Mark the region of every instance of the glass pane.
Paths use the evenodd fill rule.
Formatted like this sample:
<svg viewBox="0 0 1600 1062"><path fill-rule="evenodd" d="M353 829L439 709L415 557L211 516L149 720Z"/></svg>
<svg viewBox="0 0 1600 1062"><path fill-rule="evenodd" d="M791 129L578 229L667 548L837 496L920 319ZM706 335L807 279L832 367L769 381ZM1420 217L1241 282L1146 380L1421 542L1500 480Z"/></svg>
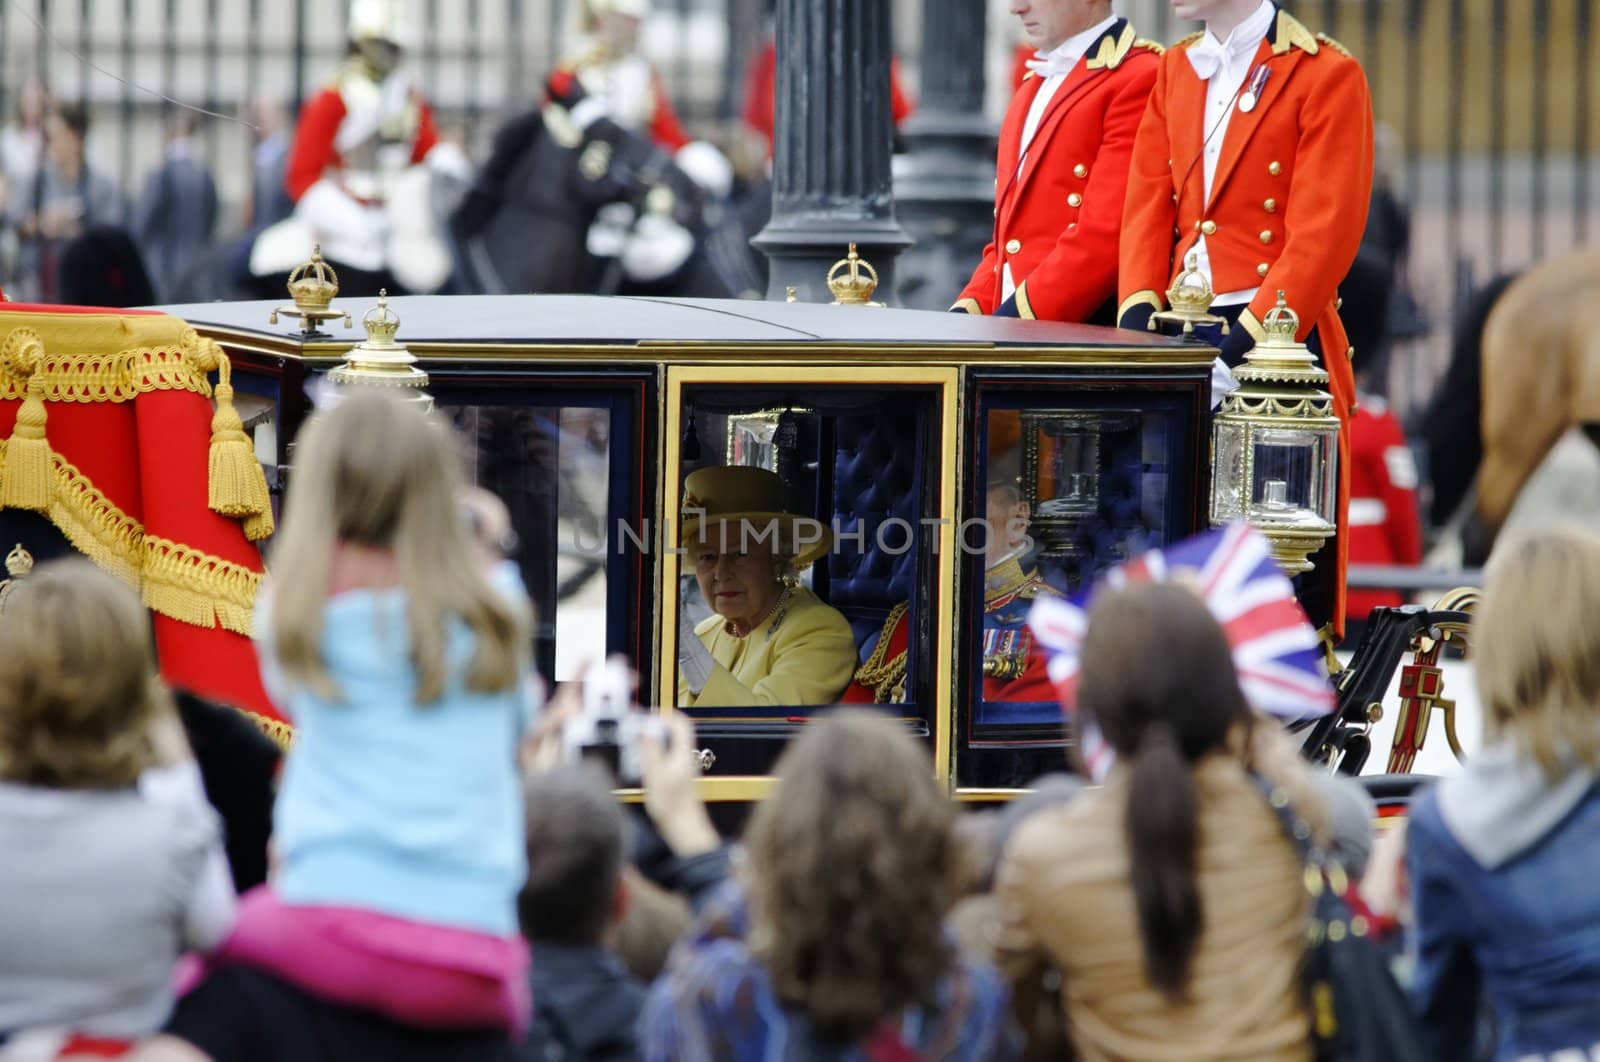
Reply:
<svg viewBox="0 0 1600 1062"><path fill-rule="evenodd" d="M929 501L921 469L930 401L915 392L886 393L876 388L807 388L804 403L766 389L707 387L685 395L682 478L670 503L682 533L679 636L694 658L677 660L676 701L701 717L794 716L795 711L840 703L915 704L919 669L931 659L918 644L920 601L918 578L937 523L923 523ZM704 516L678 508L691 495Z"/></svg>
<svg viewBox="0 0 1600 1062"><path fill-rule="evenodd" d="M1060 729L1060 710L1047 674L1044 654L1034 646L1025 620L1036 599L1075 593L1104 569L1166 541L1171 516L1169 509L1172 415L1159 409L989 409L982 443L984 486L977 513L980 522L963 528L963 553L980 561L985 575L978 646L981 695L973 721L978 724Z"/></svg>
<svg viewBox="0 0 1600 1062"><path fill-rule="evenodd" d="M610 411L588 407L465 405L446 409L469 442L473 482L495 493L508 507L517 543L515 555L536 610L536 659L553 668L557 682L575 678L582 662L600 662L606 654L607 549L612 520L609 511Z"/></svg>
<svg viewBox="0 0 1600 1062"><path fill-rule="evenodd" d="M1320 436L1311 432L1275 429L1257 430L1254 435L1251 500L1252 510L1263 515L1287 517L1297 512L1306 513L1314 512L1321 500L1320 465Z"/></svg>

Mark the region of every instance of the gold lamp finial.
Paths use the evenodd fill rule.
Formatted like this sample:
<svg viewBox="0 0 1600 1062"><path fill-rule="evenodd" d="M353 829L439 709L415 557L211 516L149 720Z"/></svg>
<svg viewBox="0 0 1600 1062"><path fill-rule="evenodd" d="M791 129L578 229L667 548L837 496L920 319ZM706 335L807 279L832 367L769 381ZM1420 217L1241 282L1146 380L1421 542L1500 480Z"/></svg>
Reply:
<svg viewBox="0 0 1600 1062"><path fill-rule="evenodd" d="M856 243L849 243L847 257L836 262L830 269L826 278L828 286L835 296L834 305L852 305L882 307L882 303L871 301L879 282L878 273L871 264L859 256Z"/></svg>
<svg viewBox="0 0 1600 1062"><path fill-rule="evenodd" d="M1266 335L1259 345L1281 348L1298 348L1303 346L1296 341L1300 323L1299 315L1288 306L1285 291L1281 289L1277 291L1276 305L1265 314L1262 323L1263 329Z"/></svg>
<svg viewBox="0 0 1600 1062"><path fill-rule="evenodd" d="M340 288L336 270L321 257L320 245L314 245L311 258L291 272L287 287L294 303L292 308L278 307L269 314L269 323L277 324L280 315L301 320L302 339L329 338L317 328L321 322L342 318L347 329L353 326L349 312L331 309L331 302L338 295Z"/></svg>
<svg viewBox="0 0 1600 1062"><path fill-rule="evenodd" d="M394 339L402 322L388 302L386 289L381 289L377 304L361 318L368 337L346 353L344 363L330 371L329 379L340 388L372 386L396 390L425 407L431 407L432 399L425 389L429 382L428 374L415 366L416 357Z"/></svg>
<svg viewBox="0 0 1600 1062"><path fill-rule="evenodd" d="M1215 296L1210 284L1199 268L1197 252L1191 251L1186 260L1185 268L1177 275L1167 293L1170 310L1157 312L1151 315L1147 325L1149 330L1157 332L1159 324L1169 322L1180 324L1183 335L1192 334L1196 325L1220 325L1222 334L1228 334L1229 325L1226 319L1208 312Z"/></svg>

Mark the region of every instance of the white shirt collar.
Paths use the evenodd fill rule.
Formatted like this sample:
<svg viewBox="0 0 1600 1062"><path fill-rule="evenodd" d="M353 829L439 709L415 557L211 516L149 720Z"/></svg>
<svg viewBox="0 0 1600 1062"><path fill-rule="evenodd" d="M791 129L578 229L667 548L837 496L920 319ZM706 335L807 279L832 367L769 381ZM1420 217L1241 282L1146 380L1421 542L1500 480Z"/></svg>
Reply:
<svg viewBox="0 0 1600 1062"><path fill-rule="evenodd" d="M1259 6L1243 21L1236 26L1225 41L1219 41L1208 26L1201 41L1207 46L1220 49L1231 57L1252 56L1271 28L1276 9L1271 0L1261 0Z"/></svg>
<svg viewBox="0 0 1600 1062"><path fill-rule="evenodd" d="M1087 52L1090 47L1116 23L1118 16L1112 15L1101 22L1069 38L1050 52L1039 52L1026 64L1039 76L1044 78L1068 73Z"/></svg>

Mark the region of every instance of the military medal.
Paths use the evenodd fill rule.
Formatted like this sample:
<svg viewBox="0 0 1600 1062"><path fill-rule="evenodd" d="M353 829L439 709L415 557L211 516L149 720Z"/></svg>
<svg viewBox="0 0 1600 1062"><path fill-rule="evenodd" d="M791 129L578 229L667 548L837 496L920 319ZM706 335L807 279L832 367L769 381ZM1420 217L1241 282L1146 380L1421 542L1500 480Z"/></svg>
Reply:
<svg viewBox="0 0 1600 1062"><path fill-rule="evenodd" d="M1269 69L1264 65L1259 65L1249 80L1248 86L1243 93L1239 102L1239 108L1241 112L1248 113L1254 110L1269 75Z"/></svg>

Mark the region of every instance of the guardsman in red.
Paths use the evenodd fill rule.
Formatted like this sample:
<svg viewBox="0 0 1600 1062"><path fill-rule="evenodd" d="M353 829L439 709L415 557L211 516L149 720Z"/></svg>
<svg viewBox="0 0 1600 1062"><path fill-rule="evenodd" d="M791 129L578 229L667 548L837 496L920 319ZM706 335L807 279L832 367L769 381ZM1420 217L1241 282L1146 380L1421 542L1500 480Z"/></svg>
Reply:
<svg viewBox="0 0 1600 1062"><path fill-rule="evenodd" d="M1214 331L1202 337L1219 345L1225 366L1237 366L1263 333L1261 322L1282 291L1301 320L1299 338L1320 355L1344 430L1340 443L1340 528L1344 529L1349 477L1348 425L1356 400L1347 336L1336 311L1336 290L1355 258L1367 216L1373 173L1373 124L1367 83L1359 64L1333 39L1313 33L1269 0L1173 0L1179 18L1204 20L1208 28L1167 50L1133 150L1120 252L1118 324L1142 331L1191 252L1217 296L1211 311L1236 322L1225 338ZM1317 569L1302 580L1301 599L1314 621L1342 632L1345 558L1349 535L1341 533L1313 559ZM1232 380L1219 369L1220 391Z"/></svg>
<svg viewBox="0 0 1600 1062"><path fill-rule="evenodd" d="M952 309L978 314L1109 324L1114 323L1117 253L1130 155L1159 64L1160 46L1138 39L1130 22L1112 15L1110 0L1010 0L1010 11L1019 16L1037 54L1005 117L998 146L994 236Z"/></svg>
<svg viewBox="0 0 1600 1062"><path fill-rule="evenodd" d="M1357 411L1350 424L1351 480L1348 523L1350 535L1349 557L1352 564L1416 566L1422 560L1422 537L1416 493L1418 478L1416 465L1398 418L1381 398L1361 392ZM1349 590L1347 608L1350 623L1365 621L1374 608L1404 604L1404 597L1394 590Z"/></svg>
<svg viewBox="0 0 1600 1062"><path fill-rule="evenodd" d="M637 50L640 27L651 12L651 0L576 0L578 52L563 65L577 74L589 96L605 101L611 119L625 129L642 132L668 152L675 152L691 142L670 101L659 73Z"/></svg>

